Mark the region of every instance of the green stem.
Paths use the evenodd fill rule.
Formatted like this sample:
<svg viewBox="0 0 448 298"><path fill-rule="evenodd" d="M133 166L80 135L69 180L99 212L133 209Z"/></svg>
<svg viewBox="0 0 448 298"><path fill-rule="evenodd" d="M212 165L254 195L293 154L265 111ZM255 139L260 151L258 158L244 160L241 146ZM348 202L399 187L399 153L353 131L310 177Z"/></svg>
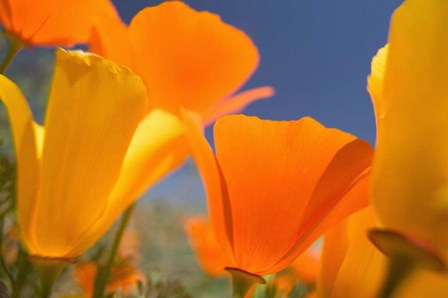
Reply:
<svg viewBox="0 0 448 298"><path fill-rule="evenodd" d="M379 293L377 298L392 298L396 290L408 276L412 273L415 268L414 262L408 258L404 256L397 255L389 258L388 266L385 280Z"/></svg>
<svg viewBox="0 0 448 298"><path fill-rule="evenodd" d="M18 257L16 264L17 269L16 278L13 284L11 297L16 298L21 297L21 291L23 284L27 277L27 276L31 269L29 265L28 257L21 246L19 246L19 250Z"/></svg>
<svg viewBox="0 0 448 298"><path fill-rule="evenodd" d="M38 275L40 284L40 298L49 298L51 294L54 285L62 270L68 262L68 260L62 259L45 258L35 257L31 257L30 261L31 260Z"/></svg>
<svg viewBox="0 0 448 298"><path fill-rule="evenodd" d="M13 37L9 37L9 47L5 57L3 61L0 66L0 74L5 74L10 64L19 51L23 48L23 43L21 42L17 39Z"/></svg>
<svg viewBox="0 0 448 298"><path fill-rule="evenodd" d="M96 298L103 298L106 287L109 281L113 264L123 235L129 221L131 217L134 207L137 204L132 204L124 213L113 242L112 247L104 268L98 272L97 278L95 284L94 294L93 297Z"/></svg>
<svg viewBox="0 0 448 298"><path fill-rule="evenodd" d="M229 272L231 276L232 292L232 298L244 298L248 291L256 284L266 284L265 280L260 276L244 271L240 269L226 267L225 270Z"/></svg>
<svg viewBox="0 0 448 298"><path fill-rule="evenodd" d="M5 273L7 277L10 284L10 288L12 288L14 284L14 280L7 266L2 254L0 256L0 263L1 267ZM4 218L2 215L0 218L0 249L3 249L3 236L4 222Z"/></svg>

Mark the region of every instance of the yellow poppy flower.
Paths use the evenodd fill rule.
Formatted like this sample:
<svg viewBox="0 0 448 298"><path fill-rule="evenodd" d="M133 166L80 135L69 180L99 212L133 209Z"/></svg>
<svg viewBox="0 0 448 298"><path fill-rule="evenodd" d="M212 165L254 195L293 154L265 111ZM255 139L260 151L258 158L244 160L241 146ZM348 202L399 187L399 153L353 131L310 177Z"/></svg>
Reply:
<svg viewBox="0 0 448 298"><path fill-rule="evenodd" d="M369 80L369 90L372 96L375 108L377 125L377 144L372 177L372 202L383 224L423 243L447 255L448 251L448 88L445 77L448 72L448 36L446 32L448 16L448 2L444 0L406 0L395 12L392 19L388 47L381 50L373 62L372 74Z"/></svg>
<svg viewBox="0 0 448 298"><path fill-rule="evenodd" d="M31 112L19 88L4 76L0 76L0 99L6 106L10 119L16 155L18 173L17 188L17 207L23 242L31 255L58 258L76 257L95 243L117 218L121 212L137 198L145 188L156 181L180 162L164 152L185 149L178 141L179 135L183 134L183 128L174 116L159 110L146 114L147 101L145 88L140 78L127 69L95 55L58 50L55 69L44 127L38 125L33 121Z"/></svg>

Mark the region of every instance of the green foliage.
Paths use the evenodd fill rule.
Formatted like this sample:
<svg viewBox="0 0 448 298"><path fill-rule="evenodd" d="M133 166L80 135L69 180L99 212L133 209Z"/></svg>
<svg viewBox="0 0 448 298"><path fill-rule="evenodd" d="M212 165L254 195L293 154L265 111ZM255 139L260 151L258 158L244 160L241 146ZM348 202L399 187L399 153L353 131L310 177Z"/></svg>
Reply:
<svg viewBox="0 0 448 298"><path fill-rule="evenodd" d="M148 276L148 280L147 289L145 293L145 297L150 298L189 298L193 297L186 293L186 291L184 287L181 282L176 279L163 279L160 274L161 273L154 271Z"/></svg>

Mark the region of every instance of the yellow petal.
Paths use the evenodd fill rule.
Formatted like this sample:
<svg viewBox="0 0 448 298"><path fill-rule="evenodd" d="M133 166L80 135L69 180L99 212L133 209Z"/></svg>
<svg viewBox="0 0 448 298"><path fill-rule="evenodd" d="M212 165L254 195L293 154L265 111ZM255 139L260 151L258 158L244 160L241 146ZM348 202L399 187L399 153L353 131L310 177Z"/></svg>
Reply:
<svg viewBox="0 0 448 298"><path fill-rule="evenodd" d="M330 297L334 287L341 265L344 261L349 245L348 237L347 233L348 219L345 219L324 234L323 240L323 244L320 261L320 268L316 286L319 297Z"/></svg>
<svg viewBox="0 0 448 298"><path fill-rule="evenodd" d="M30 225L30 239L36 249L30 253L48 256L64 256L81 237L102 214L106 208L109 196L119 176L124 158L133 135L146 107L146 91L140 79L128 70L95 55L58 50L54 77L50 95L45 124L45 141L42 155L41 188L36 202L34 219Z"/></svg>
<svg viewBox="0 0 448 298"><path fill-rule="evenodd" d="M388 52L388 45L386 45L377 52L376 56L372 59L371 68L371 73L368 79L368 90L371 96L376 116L377 119L379 119L383 112L381 108L381 102L383 98L382 94L383 90L384 78L384 74L386 69Z"/></svg>
<svg viewBox="0 0 448 298"><path fill-rule="evenodd" d="M385 265L386 259L373 245L367 237L367 230L375 225L376 220L371 207L353 215L353 219L349 222L347 234L348 233L350 245L348 249L347 254L340 268L333 292L333 297L340 297L346 295L354 298L362 296L367 297L376 297L385 274ZM337 243L332 244L337 246Z"/></svg>
<svg viewBox="0 0 448 298"><path fill-rule="evenodd" d="M75 244L70 252L71 255L76 255L88 248L106 232L122 212L142 195L149 187L153 185L173 170L181 165L189 153L189 150L186 145L184 134L184 127L181 123L178 118L166 112L156 109L147 115L140 123L132 139L121 170L120 176L113 191L110 196L107 207L102 214L91 227L83 236L78 243Z"/></svg>
<svg viewBox="0 0 448 298"><path fill-rule="evenodd" d="M19 221L23 229L23 234L25 237L25 244L29 246L27 235L27 228L29 227L35 204L36 195L39 190L39 166L35 130L36 125L33 120L32 115L26 100L18 87L14 83L4 76L0 74L0 101L3 102L8 112L11 126L17 164L17 205Z"/></svg>
<svg viewBox="0 0 448 298"><path fill-rule="evenodd" d="M445 296L448 291L448 282L446 274L442 273L437 273L426 270L417 270L411 277L404 281L404 282L396 291L394 298L419 298L423 297L442 298Z"/></svg>
<svg viewBox="0 0 448 298"><path fill-rule="evenodd" d="M319 281L317 287L318 297L333 297L356 298L360 297L371 298L377 297L386 275L387 258L371 243L367 236L367 231L378 226L378 221L371 206L354 214L347 220L337 225L325 235ZM393 296L395 298L424 297L443 297L448 289L446 274L439 274L424 270L417 270L399 286Z"/></svg>
<svg viewBox="0 0 448 298"><path fill-rule="evenodd" d="M448 98L447 74L448 70L448 36L446 32L446 24L448 17L448 2L444 0L407 0L397 9L392 19L386 68L382 95L379 100L381 104L381 116L377 119L378 125L377 150L373 170L372 193L373 203L383 223L390 228L397 230L420 240L431 246L448 252Z"/></svg>

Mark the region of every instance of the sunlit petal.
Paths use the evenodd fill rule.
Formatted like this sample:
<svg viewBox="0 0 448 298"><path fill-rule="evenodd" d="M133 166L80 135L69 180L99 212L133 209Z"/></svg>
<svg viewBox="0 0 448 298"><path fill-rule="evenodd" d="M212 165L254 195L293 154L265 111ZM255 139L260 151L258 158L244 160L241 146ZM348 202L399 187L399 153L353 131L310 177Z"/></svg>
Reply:
<svg viewBox="0 0 448 298"><path fill-rule="evenodd" d="M30 109L27 102L19 88L14 83L4 76L0 74L0 100L6 107L10 121L15 150L15 155L17 162L17 172L18 176L17 185L17 204L19 221L24 228L22 232L24 235L28 235L28 228L33 215L36 195L39 189L39 168L37 143L35 133L35 128L38 125L34 123ZM26 246L31 246L32 244L25 241Z"/></svg>
<svg viewBox="0 0 448 298"><path fill-rule="evenodd" d="M132 139L122 167L120 175L112 192L109 196L107 207L102 214L82 237L79 242L75 244L69 254L77 255L89 247L105 233L124 210L142 195L146 189L153 185L170 172L181 165L189 152L185 143L184 134L184 127L177 118L166 112L159 110L154 110L145 117L140 123Z"/></svg>
<svg viewBox="0 0 448 298"><path fill-rule="evenodd" d="M94 55L77 52L67 52L60 50L57 55L55 74L50 95L45 124L45 141L42 155L41 186L35 207L35 215L29 241L35 243L36 250L31 253L57 256L64 255L85 231L101 216L107 205L108 198L119 176L123 160L136 127L143 115L146 104L146 91L140 79L128 70ZM59 229L54 229L56 223Z"/></svg>
<svg viewBox="0 0 448 298"><path fill-rule="evenodd" d="M122 21L116 18L101 18L95 22L90 38L90 52L97 53L106 58L113 61L128 67L132 69L136 69L135 64L134 57L129 39L128 28Z"/></svg>
<svg viewBox="0 0 448 298"><path fill-rule="evenodd" d="M372 188L372 201L383 224L420 240L435 248L448 251L448 106L448 86L445 81L448 70L448 55L445 50L448 46L448 36L445 32L448 15L448 2L443 0L413 0L404 2L396 11L392 19L389 40L389 46L380 107L381 112L378 120L377 150L373 169Z"/></svg>
<svg viewBox="0 0 448 298"><path fill-rule="evenodd" d="M206 125L212 123L217 119L225 115L234 113L239 112L247 106L254 101L264 99L273 96L275 90L271 87L258 87L260 88L252 89L239 93L218 103L207 111L202 114L204 120Z"/></svg>
<svg viewBox="0 0 448 298"><path fill-rule="evenodd" d="M239 30L227 24L223 23L217 15L207 12L198 12L179 1L169 1L157 6L144 9L135 16L129 27L129 32L134 53L138 62L136 72L141 75L147 86L151 103L174 113L178 113L178 107L181 106L199 113L236 91L249 77L256 68L259 60L258 52L249 37Z"/></svg>
<svg viewBox="0 0 448 298"><path fill-rule="evenodd" d="M14 35L28 45L41 45L50 46L61 45L70 46L76 43L87 42L93 22L97 18L110 17L119 18L110 0L101 0L93 1L87 0L57 1L45 0L41 1L25 0L18 0L12 1L6 0L4 5L9 5L8 9L0 14L2 23L6 31Z"/></svg>
<svg viewBox="0 0 448 298"><path fill-rule="evenodd" d="M214 230L215 236L227 258L232 265L235 263L233 254L232 241L233 237L232 217L229 208L229 199L226 185L220 169L212 150L202 134L197 119L184 110L181 115L186 127L186 135L191 147L193 157L202 177L207 195L208 205L210 220Z"/></svg>
<svg viewBox="0 0 448 298"><path fill-rule="evenodd" d="M218 120L215 126L215 141L217 156L225 178L230 196L233 223L235 228L233 232L234 249L239 266L246 271L265 274L269 272L279 260L285 260L280 267L285 267L308 247L304 246L289 256L291 248L307 238L302 237L303 231L310 227L309 216L313 224L319 222L319 216L307 206L315 200L317 206L333 206L344 194L340 192L356 177L341 175L342 188L334 187L337 183L326 183L326 193L318 185L337 152L356 138L343 132L326 128L310 118L288 122L263 121L253 117L237 116L228 116ZM313 194L318 190L322 192L313 199ZM339 166L334 166L340 170L345 170ZM283 257L288 254L288 261ZM361 164L360 168L366 167Z"/></svg>

